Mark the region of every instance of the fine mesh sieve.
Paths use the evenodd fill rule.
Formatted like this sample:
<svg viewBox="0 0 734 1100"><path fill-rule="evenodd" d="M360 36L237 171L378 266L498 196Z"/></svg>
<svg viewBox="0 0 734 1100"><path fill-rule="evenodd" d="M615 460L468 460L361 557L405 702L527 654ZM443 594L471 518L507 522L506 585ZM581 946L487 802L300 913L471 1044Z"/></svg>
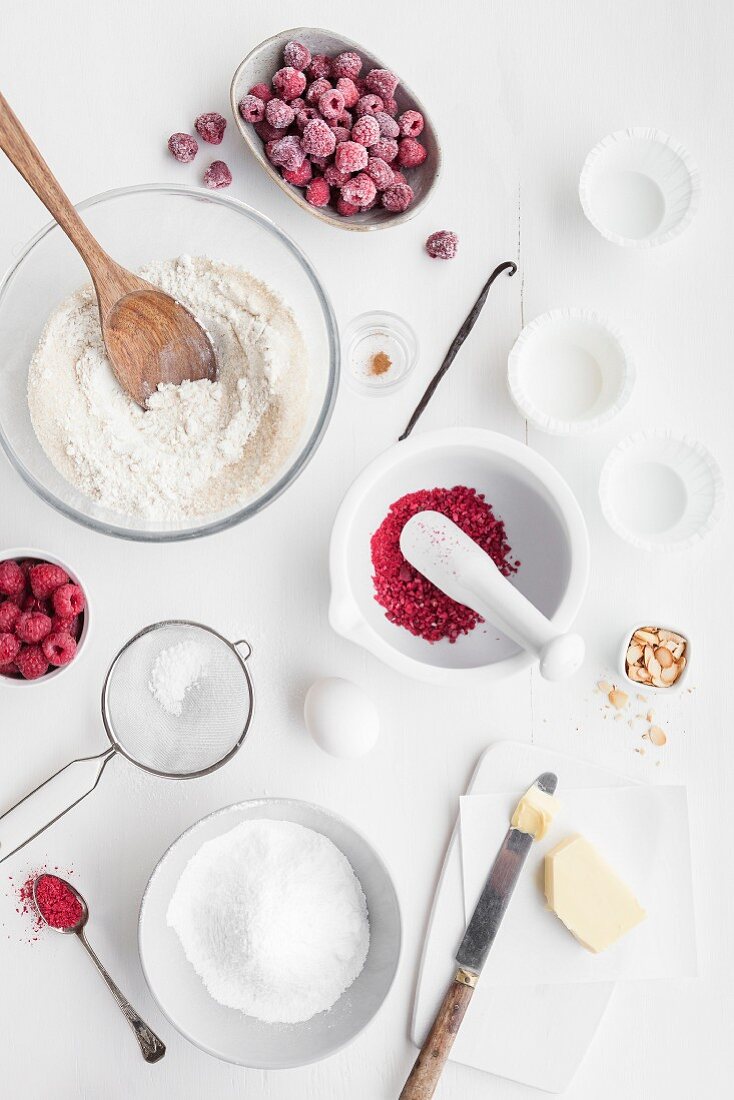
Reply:
<svg viewBox="0 0 734 1100"><path fill-rule="evenodd" d="M111 745L101 754L72 761L0 816L0 863L49 827L95 788L108 761L118 752L138 767L155 775L173 779L193 778L210 773L228 761L243 743L251 721L254 701L251 678L245 663L251 652L247 641L230 642L211 628L184 620L155 623L138 633L123 646L109 668L102 691L102 718ZM151 674L157 658L164 652L194 645L202 675L180 699L180 713L171 713L154 696L150 688ZM41 803L46 807L45 823L38 826Z"/></svg>

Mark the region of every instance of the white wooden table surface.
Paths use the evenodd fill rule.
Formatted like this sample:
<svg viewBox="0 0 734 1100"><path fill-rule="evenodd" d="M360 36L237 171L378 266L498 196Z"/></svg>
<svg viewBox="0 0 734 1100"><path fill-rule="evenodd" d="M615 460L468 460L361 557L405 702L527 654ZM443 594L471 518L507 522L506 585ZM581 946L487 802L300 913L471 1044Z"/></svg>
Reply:
<svg viewBox="0 0 734 1100"><path fill-rule="evenodd" d="M421 336L422 360L409 386L388 400L367 401L343 389L332 425L314 461L296 485L255 521L213 539L165 547L131 545L94 535L62 518L30 494L4 460L0 464L0 546L37 544L75 564L87 579L97 611L96 641L77 672L38 692L0 692L0 802L5 805L71 758L103 747L97 701L103 673L117 646L137 628L160 617L189 616L251 640L259 712L248 745L228 767L206 779L176 786L145 776L118 759L90 798L2 871L0 893L0 1095L46 1098L251 1096L271 1100L389 1100L396 1096L415 1053L406 1037L415 976L432 893L460 793L482 748L500 736L551 746L652 782L685 782L689 788L701 972L698 981L620 986L597 1037L567 1096L573 1100L650 1100L729 1095L732 1069L732 837L731 517L695 552L661 558L633 552L606 528L595 493L602 459L619 438L637 427L670 426L706 440L732 481L731 257L734 247L730 45L734 19L728 0L697 5L683 0L496 0L491 4L417 0L389 5L237 0L95 0L4 5L0 42L2 88L75 201L113 187L157 180L198 184L207 148L190 167L174 164L165 151L166 138L206 109L228 114L229 76L252 44L281 28L307 23L331 27L370 45L425 95L445 145L445 175L431 208L402 228L365 236L327 230L287 201L248 157L232 124L220 150L235 175L231 191L284 225L316 264L341 322L371 306L405 314ZM580 499L592 537L592 577L579 625L590 645L587 666L568 686L548 686L531 674L467 697L407 682L331 632L327 622L327 541L338 501L364 463L393 441L491 267L519 252L520 275L496 285L488 307L420 427L472 423L525 439L561 469ZM218 806L264 794L303 797L349 817L385 853L397 882L405 921L405 949L397 982L378 1017L353 1046L319 1066L279 1073L247 1071L217 1062L181 1039L160 1015L145 986L136 951L136 919L142 889L159 855L183 828ZM596 307L623 328L639 365L639 381L629 409L598 434L574 443L528 432L505 392L506 355L523 323L549 307ZM602 240L585 221L576 196L578 173L587 150L607 132L632 124L658 125L688 146L704 172L704 199L694 224L677 242L649 254L620 250ZM695 691L657 709L669 743L640 757L628 723L608 720L594 684L611 663L620 631L649 609L685 626L696 640ZM90 937L128 995L169 1044L166 1060L152 1069L143 1063L113 1002L75 944L50 938L29 946L5 883L43 861L74 868L91 906ZM304 732L300 706L308 682L326 673L352 677L375 696L384 718L380 744L365 761L349 765L321 754ZM0 157L0 268L47 219L41 206L4 159ZM522 1100L533 1091L451 1064L439 1093L444 1098ZM429 231L453 227L462 238L459 259L444 265L425 259L421 246Z"/></svg>

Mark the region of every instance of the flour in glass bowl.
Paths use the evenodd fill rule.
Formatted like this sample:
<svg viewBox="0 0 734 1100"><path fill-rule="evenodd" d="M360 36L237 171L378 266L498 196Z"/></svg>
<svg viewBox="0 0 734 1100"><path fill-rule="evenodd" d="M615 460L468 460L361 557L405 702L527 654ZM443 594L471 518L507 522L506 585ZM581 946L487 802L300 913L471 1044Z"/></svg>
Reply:
<svg viewBox="0 0 734 1100"><path fill-rule="evenodd" d="M61 303L49 318L30 366L28 384L29 411L38 440L54 466L71 484L110 510L150 520L173 520L216 513L250 500L284 467L300 436L306 418L309 370L304 342L292 312L273 290L244 270L203 257L182 256L177 259L151 262L139 274L187 306L209 333L218 359L218 380L164 384L149 398L147 409L143 410L119 387L106 357L93 288L86 285Z"/></svg>

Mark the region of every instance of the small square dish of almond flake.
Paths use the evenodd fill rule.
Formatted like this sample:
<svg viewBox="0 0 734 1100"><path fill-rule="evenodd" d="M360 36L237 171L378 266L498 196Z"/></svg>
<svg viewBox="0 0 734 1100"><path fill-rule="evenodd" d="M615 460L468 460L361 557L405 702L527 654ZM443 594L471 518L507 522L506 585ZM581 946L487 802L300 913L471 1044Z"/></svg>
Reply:
<svg viewBox="0 0 734 1100"><path fill-rule="evenodd" d="M628 680L645 688L663 690L680 689L688 668L690 643L682 633L658 626L640 626L625 635L622 652L621 668Z"/></svg>

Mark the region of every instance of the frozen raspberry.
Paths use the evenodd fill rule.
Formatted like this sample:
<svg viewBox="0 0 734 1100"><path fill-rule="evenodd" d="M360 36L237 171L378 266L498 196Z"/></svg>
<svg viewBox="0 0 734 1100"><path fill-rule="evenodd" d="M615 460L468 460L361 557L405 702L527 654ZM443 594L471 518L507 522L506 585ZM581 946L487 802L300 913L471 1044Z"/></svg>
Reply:
<svg viewBox="0 0 734 1100"><path fill-rule="evenodd" d="M410 168L419 166L426 160L427 154L426 148L413 138L404 138L399 142L398 155L397 159L400 166L406 168Z"/></svg>
<svg viewBox="0 0 734 1100"><path fill-rule="evenodd" d="M246 122L252 123L261 122L265 115L265 103L262 99L250 94L242 98L238 105L238 109L241 116Z"/></svg>
<svg viewBox="0 0 734 1100"><path fill-rule="evenodd" d="M24 611L19 616L15 626L15 632L20 641L29 644L35 644L40 642L51 632L52 621L49 616L37 611Z"/></svg>
<svg viewBox="0 0 734 1100"><path fill-rule="evenodd" d="M304 109L308 106L305 99L302 97L298 97L290 101L290 105L294 111L297 116L298 112L299 111Z"/></svg>
<svg viewBox="0 0 734 1100"><path fill-rule="evenodd" d="M378 204L379 198L379 193L376 191L374 196L370 202L360 207L360 212L366 212L370 210Z"/></svg>
<svg viewBox="0 0 734 1100"><path fill-rule="evenodd" d="M354 125L351 132L351 140L367 147L374 145L380 139L380 130L379 125L375 118L369 115L365 115L357 120Z"/></svg>
<svg viewBox="0 0 734 1100"><path fill-rule="evenodd" d="M318 108L320 112L325 119L339 119L345 108L343 94L336 89L329 89L320 96L318 100Z"/></svg>
<svg viewBox="0 0 734 1100"><path fill-rule="evenodd" d="M423 130L424 126L424 119L420 112L413 110L407 110L400 115L397 121L399 125L401 136L415 138L419 136Z"/></svg>
<svg viewBox="0 0 734 1100"><path fill-rule="evenodd" d="M281 130L287 129L294 120L295 115L292 107L281 99L273 99L266 105L265 112L265 118L269 125L276 129Z"/></svg>
<svg viewBox="0 0 734 1100"><path fill-rule="evenodd" d="M366 86L369 91L377 95L384 100L392 97L395 90L399 82L397 77L389 70L376 68L370 71L367 75L365 79Z"/></svg>
<svg viewBox="0 0 734 1100"><path fill-rule="evenodd" d="M254 125L255 131L264 143L278 140L283 136L282 131L271 126L267 121L263 121Z"/></svg>
<svg viewBox="0 0 734 1100"><path fill-rule="evenodd" d="M396 118L398 111L398 105L395 99L391 97L389 97L384 100L384 104L383 108L385 113L392 118Z"/></svg>
<svg viewBox="0 0 734 1100"><path fill-rule="evenodd" d="M359 93L360 97L366 94L368 90L365 79L361 77L358 77L353 79Z"/></svg>
<svg viewBox="0 0 734 1100"><path fill-rule="evenodd" d="M365 171L375 184L378 191L382 191L386 190L393 185L394 179L394 173L391 167L384 161L379 158L370 156Z"/></svg>
<svg viewBox="0 0 734 1100"><path fill-rule="evenodd" d="M402 183L397 183L382 194L382 203L383 207L391 212L403 212L408 208L412 201L414 196L412 188L408 184Z"/></svg>
<svg viewBox="0 0 734 1100"><path fill-rule="evenodd" d="M16 664L23 677L28 680L39 678L45 674L48 668L49 663L40 645L31 645L21 648L15 659Z"/></svg>
<svg viewBox="0 0 734 1100"><path fill-rule="evenodd" d="M308 122L303 132L301 142L304 152L319 157L328 157L334 152L336 145L336 140L333 132L325 121L321 119L315 119Z"/></svg>
<svg viewBox="0 0 734 1100"><path fill-rule="evenodd" d="M285 66L277 71L273 77L272 83L274 89L281 99L288 101L300 96L306 88L306 78L304 73L290 66Z"/></svg>
<svg viewBox="0 0 734 1100"><path fill-rule="evenodd" d="M26 585L26 575L17 562L11 559L0 563L0 593L13 597L19 596L25 591Z"/></svg>
<svg viewBox="0 0 734 1100"><path fill-rule="evenodd" d="M0 633L9 632L13 630L21 611L17 604L12 600L8 600L0 605Z"/></svg>
<svg viewBox="0 0 734 1100"><path fill-rule="evenodd" d="M403 172L398 169L393 169L393 186L400 184L407 184L407 180Z"/></svg>
<svg viewBox="0 0 734 1100"><path fill-rule="evenodd" d="M224 161L216 160L209 165L204 174L203 181L205 186L210 189L221 189L230 185L232 181L232 175L230 169Z"/></svg>
<svg viewBox="0 0 734 1100"><path fill-rule="evenodd" d="M359 212L359 207L356 205L348 202L341 197L337 200L336 207L337 211L341 216L348 217L355 215Z"/></svg>
<svg viewBox="0 0 734 1100"><path fill-rule="evenodd" d="M443 230L434 233L429 236L425 245L428 255L433 258L446 259L450 259L454 258L457 252L458 244L458 237L453 231Z"/></svg>
<svg viewBox="0 0 734 1100"><path fill-rule="evenodd" d="M289 41L284 48L283 55L286 65L294 69L302 72L308 67L311 61L311 54L309 49L301 43L296 41Z"/></svg>
<svg viewBox="0 0 734 1100"><path fill-rule="evenodd" d="M65 618L72 618L84 611L86 603L83 591L80 586L73 584L66 584L55 590L52 597L53 609L56 615Z"/></svg>
<svg viewBox="0 0 734 1100"><path fill-rule="evenodd" d="M301 166L293 171L283 170L282 175L287 182L298 187L305 187L310 181L313 175L312 166L308 160L304 160Z"/></svg>
<svg viewBox="0 0 734 1100"><path fill-rule="evenodd" d="M343 172L338 169L335 164L329 164L324 171L324 180L328 183L330 187L341 188L350 178L349 173ZM0 606L0 616L2 613L2 609Z"/></svg>
<svg viewBox="0 0 734 1100"><path fill-rule="evenodd" d="M335 155L335 162L336 166L340 171L347 172L357 172L363 170L366 166L368 159L368 153L364 146L350 140L337 145Z"/></svg>
<svg viewBox="0 0 734 1100"><path fill-rule="evenodd" d="M311 121L320 118L318 110L313 107L306 106L297 111L295 119L297 129L302 133L305 129L306 125Z"/></svg>
<svg viewBox="0 0 734 1100"><path fill-rule="evenodd" d="M366 173L362 172L351 179L341 188L341 197L345 202L362 207L371 203L375 196L377 191L375 183Z"/></svg>
<svg viewBox="0 0 734 1100"><path fill-rule="evenodd" d="M400 133L398 122L383 110L373 116L378 123L381 137L397 138Z"/></svg>
<svg viewBox="0 0 734 1100"><path fill-rule="evenodd" d="M332 88L331 82L323 77L314 81L308 88L305 95L306 101L311 105L317 105L320 97Z"/></svg>
<svg viewBox="0 0 734 1100"><path fill-rule="evenodd" d="M345 109L337 118L336 120L328 120L331 126L333 127L339 126L351 130L353 123L353 114Z"/></svg>
<svg viewBox="0 0 734 1100"><path fill-rule="evenodd" d="M349 109L355 106L360 96L359 90L353 80L347 77L340 77L336 83L336 88L343 96L345 107Z"/></svg>
<svg viewBox="0 0 734 1100"><path fill-rule="evenodd" d="M372 93L367 93L358 100L355 109L358 118L367 115L373 115L384 111L384 105L382 99L378 96Z"/></svg>
<svg viewBox="0 0 734 1100"><path fill-rule="evenodd" d="M379 158L390 164L395 160L398 154L398 144L395 139L383 137L371 147L370 151L371 155Z"/></svg>
<svg viewBox="0 0 734 1100"><path fill-rule="evenodd" d="M347 141L350 139L351 130L341 125L336 125L332 130L337 144Z"/></svg>
<svg viewBox="0 0 734 1100"><path fill-rule="evenodd" d="M51 665L60 667L69 663L73 658L76 652L77 642L67 633L50 633L42 643L42 651L45 658Z"/></svg>
<svg viewBox="0 0 734 1100"><path fill-rule="evenodd" d="M331 71L332 75L338 78L348 78L353 80L358 77L361 71L363 63L359 54L354 51L345 51L337 56L333 61L331 67Z"/></svg>
<svg viewBox="0 0 734 1100"><path fill-rule="evenodd" d="M265 154L267 158L271 163L275 163L273 160L273 154L276 147L281 139L277 139L268 141L265 145Z"/></svg>
<svg viewBox="0 0 734 1100"><path fill-rule="evenodd" d="M330 188L323 177L318 177L309 184L306 190L306 200L311 205L319 208L327 206L330 200Z"/></svg>
<svg viewBox="0 0 734 1100"><path fill-rule="evenodd" d="M322 174L325 169L330 163L330 157L321 157L313 155L310 155L308 159L311 164L314 171L314 175Z"/></svg>
<svg viewBox="0 0 734 1100"><path fill-rule="evenodd" d="M173 157L178 161L182 163L190 163L195 157L198 150L198 143L194 137L186 133L179 132L172 134L168 140L168 148Z"/></svg>
<svg viewBox="0 0 734 1100"><path fill-rule="evenodd" d="M273 148L271 158L272 162L288 171L294 171L299 168L305 159L305 155L299 138L295 135L288 135L280 139Z"/></svg>
<svg viewBox="0 0 734 1100"><path fill-rule="evenodd" d="M20 642L14 634L9 632L4 632L0 634L0 666L9 664L14 661L16 656L20 650Z"/></svg>
<svg viewBox="0 0 734 1100"><path fill-rule="evenodd" d="M39 599L45 599L50 596L55 589L69 582L69 578L67 574L60 566L49 563L41 563L30 568L29 577L32 591L34 596Z"/></svg>
<svg viewBox="0 0 734 1100"><path fill-rule="evenodd" d="M221 144L227 123L225 118L220 114L216 112L210 112L198 116L195 121L195 127L197 132L203 141L215 145Z"/></svg>
<svg viewBox="0 0 734 1100"><path fill-rule="evenodd" d="M261 99L265 103L269 102L273 97L272 91L268 85L264 83L258 83L249 89L249 94Z"/></svg>
<svg viewBox="0 0 734 1100"><path fill-rule="evenodd" d="M321 79L328 78L332 72L332 63L330 58L325 55L313 55L307 69L307 75L314 81Z"/></svg>

